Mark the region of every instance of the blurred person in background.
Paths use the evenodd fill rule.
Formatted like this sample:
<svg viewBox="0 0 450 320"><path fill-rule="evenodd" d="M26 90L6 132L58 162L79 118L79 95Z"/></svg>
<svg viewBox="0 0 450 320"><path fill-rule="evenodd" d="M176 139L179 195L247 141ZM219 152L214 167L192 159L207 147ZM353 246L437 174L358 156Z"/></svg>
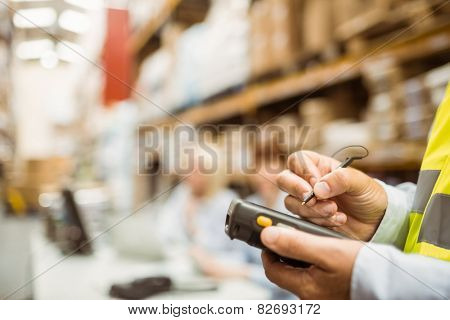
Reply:
<svg viewBox="0 0 450 320"><path fill-rule="evenodd" d="M182 181L173 191L166 202L160 214L158 227L161 239L172 249L168 251L192 256L200 270L207 275L219 277L235 276L234 272L230 274L225 267L223 269L221 262L231 260L236 251L232 244L227 238L223 231L224 219L229 203L238 196L227 187L227 178L224 171L217 158L219 153L216 153L216 157L196 146L193 152L185 152L182 161L190 167L189 173L181 175ZM209 172L214 164L213 162L217 162L217 170ZM188 160L188 154L193 155Z"/></svg>
<svg viewBox="0 0 450 320"><path fill-rule="evenodd" d="M159 218L158 226L162 242L166 244L172 254L185 254L191 256L195 264L204 275L218 279L235 278L241 278L250 279L253 274L263 275L262 264L254 265L247 263L245 247L236 241L230 241L224 231L224 219L227 210L232 200L239 196L227 187L228 179L221 154L218 150L209 146L207 152L200 148L195 148L194 152L184 152L193 155L191 159L192 171L182 176L183 182L176 187L165 203ZM210 172L209 168L217 164L215 169ZM211 149L216 152L216 156L210 154ZM187 161L187 155L183 161Z"/></svg>

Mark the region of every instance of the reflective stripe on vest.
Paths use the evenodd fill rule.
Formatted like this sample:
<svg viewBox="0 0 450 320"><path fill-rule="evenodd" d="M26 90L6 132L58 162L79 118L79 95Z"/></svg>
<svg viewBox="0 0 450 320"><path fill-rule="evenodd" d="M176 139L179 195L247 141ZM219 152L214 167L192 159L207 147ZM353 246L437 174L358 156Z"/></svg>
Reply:
<svg viewBox="0 0 450 320"><path fill-rule="evenodd" d="M416 253L444 260L450 261L450 84L449 84L443 101L439 107L433 125L428 145L423 159L413 206L410 215L409 231L405 246L404 251L410 253Z"/></svg>

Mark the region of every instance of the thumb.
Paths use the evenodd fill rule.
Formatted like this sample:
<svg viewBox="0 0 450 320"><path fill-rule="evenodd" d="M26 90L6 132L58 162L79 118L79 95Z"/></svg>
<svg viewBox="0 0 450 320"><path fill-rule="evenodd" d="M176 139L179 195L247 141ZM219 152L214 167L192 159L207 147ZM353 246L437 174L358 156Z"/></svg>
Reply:
<svg viewBox="0 0 450 320"><path fill-rule="evenodd" d="M290 258L297 260L305 261L325 269L329 267L334 252L336 252L336 241L340 241L337 239L332 239L309 234L307 233L292 229L277 227L266 227L261 234L261 240L266 247L272 251L283 257Z"/></svg>
<svg viewBox="0 0 450 320"><path fill-rule="evenodd" d="M339 168L327 174L321 178L319 182L314 185L314 194L320 199L326 199L346 193L353 195L359 195L365 192L371 181L370 177L358 170L351 168Z"/></svg>

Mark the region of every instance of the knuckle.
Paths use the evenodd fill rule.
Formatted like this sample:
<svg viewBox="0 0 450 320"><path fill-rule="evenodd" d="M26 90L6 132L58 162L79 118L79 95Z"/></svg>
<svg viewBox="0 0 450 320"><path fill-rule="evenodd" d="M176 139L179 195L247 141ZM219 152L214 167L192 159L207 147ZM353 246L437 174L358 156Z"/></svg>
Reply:
<svg viewBox="0 0 450 320"><path fill-rule="evenodd" d="M304 300L312 300L312 296L311 291L309 287L304 287L302 291L299 294L300 298Z"/></svg>
<svg viewBox="0 0 450 320"><path fill-rule="evenodd" d="M282 241L281 244L283 248L283 251L288 255L292 257L294 257L298 254L299 248L299 240L295 233L295 232L290 233L285 237L285 241Z"/></svg>
<svg viewBox="0 0 450 320"><path fill-rule="evenodd" d="M275 282L274 278L274 274L271 269L270 267L265 267L264 271L265 273L266 278L272 282Z"/></svg>
<svg viewBox="0 0 450 320"><path fill-rule="evenodd" d="M308 212L298 211L300 212L296 213L297 215L306 220L310 222L313 222L311 221L315 218L311 217L311 216Z"/></svg>
<svg viewBox="0 0 450 320"><path fill-rule="evenodd" d="M323 218L312 218L307 220L315 224L322 226L326 226L327 223L325 219Z"/></svg>
<svg viewBox="0 0 450 320"><path fill-rule="evenodd" d="M291 205L290 204L292 200L292 196L288 195L284 198L284 202L285 206Z"/></svg>
<svg viewBox="0 0 450 320"><path fill-rule="evenodd" d="M336 227L340 225L336 222L336 221L331 218L325 218L327 219L323 219L323 223L321 225L325 227L331 228L332 227Z"/></svg>
<svg viewBox="0 0 450 320"><path fill-rule="evenodd" d="M350 176L349 170L346 168L341 168L335 171L335 177L343 187L347 190L349 186L350 179L349 175Z"/></svg>
<svg viewBox="0 0 450 320"><path fill-rule="evenodd" d="M305 155L311 157L317 155L317 153L311 150L302 150L299 152L301 152Z"/></svg>
<svg viewBox="0 0 450 320"><path fill-rule="evenodd" d="M298 214L302 217L307 218L307 220L311 220L314 219L319 216L319 215L312 210L299 204L298 207Z"/></svg>
<svg viewBox="0 0 450 320"><path fill-rule="evenodd" d="M319 203L311 208L316 214L319 217L328 217L335 213L337 210L337 205L333 202L329 202L323 203Z"/></svg>
<svg viewBox="0 0 450 320"><path fill-rule="evenodd" d="M303 151L298 151L293 153L288 157L287 163L288 167L288 168L292 170L296 169L298 170L302 170L302 164L304 164L304 157L306 157L306 153Z"/></svg>
<svg viewBox="0 0 450 320"><path fill-rule="evenodd" d="M302 198L303 196L304 190L301 184L299 183L295 183L297 184L294 184L293 189L294 193L296 193L293 195L299 198Z"/></svg>
<svg viewBox="0 0 450 320"><path fill-rule="evenodd" d="M290 170L291 169L295 167L295 163L297 160L297 154L300 152L295 152L293 153L288 156L287 162L287 166Z"/></svg>
<svg viewBox="0 0 450 320"><path fill-rule="evenodd" d="M296 206L293 205L293 201L294 201L292 197L291 196L287 196L286 198L285 196L284 203L285 207L290 211L294 213L297 213Z"/></svg>
<svg viewBox="0 0 450 320"><path fill-rule="evenodd" d="M288 170L284 170L278 174L276 180L277 185L280 186L280 187L285 185L286 184L286 180L289 173Z"/></svg>
<svg viewBox="0 0 450 320"><path fill-rule="evenodd" d="M316 269L310 269L307 274L302 283L302 294L301 298L304 299L309 300L316 299L318 296L318 289L316 285L316 280L317 282L316 276L314 270Z"/></svg>

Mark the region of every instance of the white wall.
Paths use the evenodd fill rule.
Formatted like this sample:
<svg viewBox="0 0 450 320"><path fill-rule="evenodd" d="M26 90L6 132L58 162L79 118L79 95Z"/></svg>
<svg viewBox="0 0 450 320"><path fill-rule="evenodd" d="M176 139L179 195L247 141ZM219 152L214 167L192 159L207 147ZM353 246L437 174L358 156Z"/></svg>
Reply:
<svg viewBox="0 0 450 320"><path fill-rule="evenodd" d="M63 146L70 141L61 141L65 138L55 134L54 125L68 125L79 117L79 110L80 94L95 91L100 93L102 85L100 77L93 77L92 75L101 74L97 67L90 62L98 63L98 58L102 50L105 28L105 21L104 8L100 8L89 13L91 20L90 30L79 38L78 44L82 49L81 55L85 58L75 55L78 59L75 63L69 64L60 62L56 69L44 69L39 62L25 62L17 59L13 62L12 71L13 82L12 87L12 108L15 115L15 121L17 137L17 156L22 159L46 157L54 155L64 155L71 146ZM96 73L89 70L94 68ZM16 38L16 42L21 40Z"/></svg>
<svg viewBox="0 0 450 320"><path fill-rule="evenodd" d="M12 100L15 117L17 138L17 154L21 159L51 156L57 152L55 149L55 138L53 130L53 125L56 121L66 121L73 113L74 104L72 90L74 67L69 65L61 65L54 69L45 69L38 63L27 63L20 61L16 61L13 66L12 72L13 76L13 100Z"/></svg>

